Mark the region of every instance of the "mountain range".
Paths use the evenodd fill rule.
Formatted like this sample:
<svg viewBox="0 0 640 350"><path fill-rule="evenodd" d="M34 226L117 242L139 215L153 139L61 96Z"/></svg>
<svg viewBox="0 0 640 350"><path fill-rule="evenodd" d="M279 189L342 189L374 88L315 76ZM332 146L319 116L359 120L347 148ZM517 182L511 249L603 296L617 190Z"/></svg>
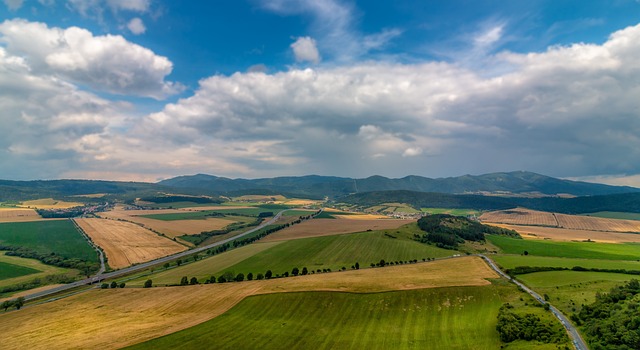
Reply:
<svg viewBox="0 0 640 350"><path fill-rule="evenodd" d="M394 191L398 190L455 194L486 194L506 196L585 196L639 192L640 189L624 186L615 186L560 179L525 171L516 171L485 174L476 176L469 175L436 179L413 175L397 179L392 179L381 176L374 176L360 179L314 175L295 177L282 177L255 179L232 179L203 174L176 177L158 182L161 186L186 189L199 189L222 194L229 194L259 190L277 193L286 193L316 197L326 196L335 198L357 193L380 191Z"/></svg>

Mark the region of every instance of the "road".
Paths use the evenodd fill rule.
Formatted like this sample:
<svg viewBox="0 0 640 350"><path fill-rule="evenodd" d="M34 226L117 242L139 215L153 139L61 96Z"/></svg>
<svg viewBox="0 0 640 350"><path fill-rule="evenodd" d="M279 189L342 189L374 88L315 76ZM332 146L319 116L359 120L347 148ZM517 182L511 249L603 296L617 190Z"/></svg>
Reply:
<svg viewBox="0 0 640 350"><path fill-rule="evenodd" d="M122 269L106 273L101 272L92 277L74 282L61 286L24 296L26 301L32 300L61 292L82 286L99 282L106 279L119 277L125 275L142 270L146 269L153 266L198 253L231 242L236 239L243 237L274 223L288 210L282 210L269 220L247 231L221 241L168 256L151 261L139 264Z"/></svg>
<svg viewBox="0 0 640 350"><path fill-rule="evenodd" d="M574 346L578 350L587 350L589 349L585 342L582 338L578 331L563 313L551 305L549 303L550 310L560 321L570 335ZM545 300L537 293L518 281L512 278L499 269L495 262L486 256L481 254L479 254L489 265L493 269L501 276L508 279L528 293L541 303L546 304Z"/></svg>

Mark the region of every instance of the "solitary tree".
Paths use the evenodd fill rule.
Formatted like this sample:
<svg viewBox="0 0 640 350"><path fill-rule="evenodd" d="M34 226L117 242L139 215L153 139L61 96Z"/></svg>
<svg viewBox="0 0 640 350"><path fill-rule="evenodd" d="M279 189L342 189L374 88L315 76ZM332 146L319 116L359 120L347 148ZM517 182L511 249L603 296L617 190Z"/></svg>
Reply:
<svg viewBox="0 0 640 350"><path fill-rule="evenodd" d="M299 273L299 269L296 267L295 266L292 270L291 274L294 276L297 276Z"/></svg>
<svg viewBox="0 0 640 350"><path fill-rule="evenodd" d="M240 273L236 275L235 280L235 281L239 282L243 281L245 276L244 275L243 273Z"/></svg>
<svg viewBox="0 0 640 350"><path fill-rule="evenodd" d="M194 285L198 284L198 280L195 276L191 278L189 283L190 285Z"/></svg>
<svg viewBox="0 0 640 350"><path fill-rule="evenodd" d="M110 288L114 289L117 288L117 283L116 281L112 281L110 285Z"/></svg>
<svg viewBox="0 0 640 350"><path fill-rule="evenodd" d="M119 285L119 288L125 288L125 284L126 286L125 282L121 282Z"/></svg>
<svg viewBox="0 0 640 350"><path fill-rule="evenodd" d="M164 270L169 269L167 268L171 265L167 262L162 266L166 269Z"/></svg>
<svg viewBox="0 0 640 350"><path fill-rule="evenodd" d="M146 280L143 287L146 288L151 288L152 286L152 281L153 280L150 279Z"/></svg>
<svg viewBox="0 0 640 350"><path fill-rule="evenodd" d="M358 262L355 263L355 268L358 269L360 268L360 266Z"/></svg>
<svg viewBox="0 0 640 350"><path fill-rule="evenodd" d="M273 275L271 270L267 270L265 274L265 278L268 279L270 279L272 276Z"/></svg>
<svg viewBox="0 0 640 350"><path fill-rule="evenodd" d="M183 276L181 279L180 284L181 286L188 285L189 281L188 283L188 278L187 276Z"/></svg>
<svg viewBox="0 0 640 350"><path fill-rule="evenodd" d="M248 273L247 276L247 280L249 281L253 280L253 275L252 273Z"/></svg>
<svg viewBox="0 0 640 350"><path fill-rule="evenodd" d="M226 278L223 276L225 275L221 276L218 278L218 282L220 283L224 283L226 282Z"/></svg>
<svg viewBox="0 0 640 350"><path fill-rule="evenodd" d="M308 270L307 267L303 267L301 274L303 275L307 275L308 274Z"/></svg>
<svg viewBox="0 0 640 350"><path fill-rule="evenodd" d="M179 258L176 262L177 266L181 266L182 262L181 258L180 260Z"/></svg>
<svg viewBox="0 0 640 350"><path fill-rule="evenodd" d="M264 275L262 273L258 273L256 277L257 280L262 280L264 279Z"/></svg>
<svg viewBox="0 0 640 350"><path fill-rule="evenodd" d="M18 297L13 303L13 306L17 309L15 310L20 310L22 306L23 306L25 302L25 298L21 296L22 297Z"/></svg>
<svg viewBox="0 0 640 350"><path fill-rule="evenodd" d="M12 301L6 300L5 301L4 300L0 306L0 307L4 309L5 313L7 310L7 309L11 307L13 303Z"/></svg>
<svg viewBox="0 0 640 350"><path fill-rule="evenodd" d="M109 284L107 283L102 283L101 285L101 289L107 289L109 288Z"/></svg>
<svg viewBox="0 0 640 350"><path fill-rule="evenodd" d="M212 283L216 283L216 277L212 275L209 279L209 282Z"/></svg>

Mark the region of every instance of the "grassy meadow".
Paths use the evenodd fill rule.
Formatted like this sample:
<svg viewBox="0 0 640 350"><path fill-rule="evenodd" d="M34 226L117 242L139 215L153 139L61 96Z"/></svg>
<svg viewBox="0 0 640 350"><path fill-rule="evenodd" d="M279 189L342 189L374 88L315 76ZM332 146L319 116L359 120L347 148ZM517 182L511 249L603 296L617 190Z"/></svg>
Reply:
<svg viewBox="0 0 640 350"><path fill-rule="evenodd" d="M349 349L498 349L501 343L495 330L497 311L503 301L495 287L483 287L468 287L442 288L366 294L327 292L281 293L250 297L217 318L173 334L131 347L133 349L146 349L169 348L188 349L211 343L220 348L249 349L280 349L285 348L328 349L332 348Z"/></svg>
<svg viewBox="0 0 640 350"><path fill-rule="evenodd" d="M576 266L587 268L614 269L640 270L640 262L636 261L613 260L591 259L564 258L560 257L548 257L528 255L529 256L517 255L496 255L491 258L504 269L511 269L519 266L552 267L557 267L572 268Z"/></svg>
<svg viewBox="0 0 640 350"><path fill-rule="evenodd" d="M68 258L75 258L86 261L97 262L98 258L94 249L92 248L70 220L52 220L50 221L18 222L19 223L0 223L0 245L16 247L24 247L46 255L53 253Z"/></svg>
<svg viewBox="0 0 640 350"><path fill-rule="evenodd" d="M12 264L0 261L0 281L13 278L34 274L41 271L35 269L23 266L17 265Z"/></svg>
<svg viewBox="0 0 640 350"><path fill-rule="evenodd" d="M493 245L497 246L506 254L523 254L526 250L529 255L538 256L558 257L592 259L620 260L629 260L636 261L640 260L640 244L622 244L606 243L584 242L572 242L545 240L534 240L516 239L503 236L489 235L486 237Z"/></svg>

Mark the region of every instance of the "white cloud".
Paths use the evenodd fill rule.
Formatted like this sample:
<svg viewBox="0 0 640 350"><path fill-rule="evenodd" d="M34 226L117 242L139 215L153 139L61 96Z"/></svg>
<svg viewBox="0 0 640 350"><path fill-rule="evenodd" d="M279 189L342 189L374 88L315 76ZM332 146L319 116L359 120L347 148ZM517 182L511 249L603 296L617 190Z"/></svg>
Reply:
<svg viewBox="0 0 640 350"><path fill-rule="evenodd" d="M142 20L141 19L136 17L132 19L128 22L127 27L133 34L138 35L142 34L146 32L146 28Z"/></svg>
<svg viewBox="0 0 640 350"><path fill-rule="evenodd" d="M320 62L320 55L316 46L316 42L313 38L307 37L300 37L291 45L296 61L299 62L311 62L316 64Z"/></svg>
<svg viewBox="0 0 640 350"><path fill-rule="evenodd" d="M354 26L354 8L348 4L333 0L317 0L313 1L297 0L261 0L262 6L269 11L285 15L309 15L313 18L310 24L310 30L317 41L318 49L338 62L351 62L373 50L380 49L391 40L401 34L401 30L394 28L386 29L381 32L367 35L359 32Z"/></svg>
<svg viewBox="0 0 640 350"><path fill-rule="evenodd" d="M274 74L254 73L237 73L231 76L215 76L202 80L195 95L167 106L163 111L150 115L138 132L156 136L179 147L197 144L218 145L223 151L215 153L231 164L242 164L251 169L267 172L277 168L278 173L314 172L362 175L377 173L396 175L442 171L442 175L473 171L482 172L521 168L562 176L577 174L612 172L640 173L640 114L640 87L636 84L640 79L640 29L640 25L614 33L604 45L577 44L565 47L552 47L547 52L530 54L504 53L493 59L514 68L508 73L488 78L457 65L444 63L400 64L369 62L329 68L294 70ZM235 149L237 143L260 144L241 152ZM499 35L495 33L486 35L485 43L495 42ZM415 158L430 159L428 168Z"/></svg>
<svg viewBox="0 0 640 350"><path fill-rule="evenodd" d="M17 10L21 8L24 2L24 0L3 0L5 4L8 8L9 10L13 11Z"/></svg>
<svg viewBox="0 0 640 350"><path fill-rule="evenodd" d="M150 5L150 0L106 0L109 7L114 11L120 11L125 10L123 11L145 12L149 11Z"/></svg>
<svg viewBox="0 0 640 350"><path fill-rule="evenodd" d="M423 151L420 147L410 147L405 150L402 155L404 157L413 157L421 155Z"/></svg>
<svg viewBox="0 0 640 350"><path fill-rule="evenodd" d="M0 24L0 42L6 43L6 50L10 55L23 57L37 74L51 74L81 84L85 84L94 89L113 93L145 96L161 99L180 91L182 86L163 80L173 69L172 63L165 57L156 55L150 50L127 41L121 36L110 35L94 36L87 30L76 27L65 28L49 28L46 24L21 20L9 20Z"/></svg>

